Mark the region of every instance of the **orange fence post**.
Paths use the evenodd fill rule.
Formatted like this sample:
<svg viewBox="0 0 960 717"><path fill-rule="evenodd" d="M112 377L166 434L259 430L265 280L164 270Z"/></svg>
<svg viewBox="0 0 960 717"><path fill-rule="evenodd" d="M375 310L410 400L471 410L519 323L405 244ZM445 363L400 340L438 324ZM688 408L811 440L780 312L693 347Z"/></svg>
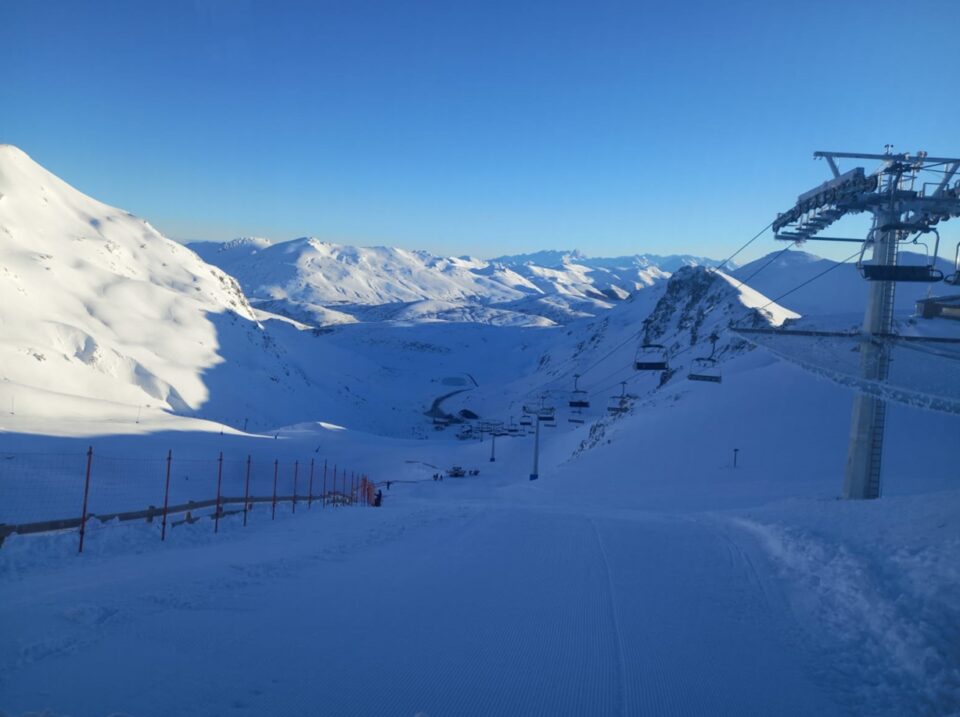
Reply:
<svg viewBox="0 0 960 717"><path fill-rule="evenodd" d="M311 458L310 465L310 470L308 486L308 509L310 509L312 504L312 490L314 474L314 460L315 459Z"/></svg>
<svg viewBox="0 0 960 717"><path fill-rule="evenodd" d="M223 458L222 450L219 454L218 463L217 490L216 498L215 527L215 533L218 533L220 515L221 511L221 492L222 480Z"/></svg>
<svg viewBox="0 0 960 717"><path fill-rule="evenodd" d="M297 493L298 471L299 461L297 460L294 464L293 494L292 505L292 513L295 514L296 507Z"/></svg>
<svg viewBox="0 0 960 717"><path fill-rule="evenodd" d="M322 502L322 507L325 507L327 500L327 461L326 458L324 462L323 475L323 479Z"/></svg>
<svg viewBox="0 0 960 717"><path fill-rule="evenodd" d="M84 544L85 530L85 525L87 517L87 512L89 489L91 475L92 455L93 455L92 446L88 447L85 474L85 484L79 535L79 546L78 553L82 553Z"/></svg>
<svg viewBox="0 0 960 717"><path fill-rule="evenodd" d="M165 536L167 523L169 496L169 491L172 455L172 449L168 451L167 460L164 502L162 522L161 541L165 541Z"/></svg>
<svg viewBox="0 0 960 717"><path fill-rule="evenodd" d="M271 519L275 521L275 516L277 500L277 489L278 467L279 463L278 459L275 459L275 465L273 486L272 509L272 514Z"/></svg>
<svg viewBox="0 0 960 717"><path fill-rule="evenodd" d="M249 507L249 490L251 467L251 457L248 453L248 457L246 467L245 488L244 497L243 520L243 526L246 527Z"/></svg>

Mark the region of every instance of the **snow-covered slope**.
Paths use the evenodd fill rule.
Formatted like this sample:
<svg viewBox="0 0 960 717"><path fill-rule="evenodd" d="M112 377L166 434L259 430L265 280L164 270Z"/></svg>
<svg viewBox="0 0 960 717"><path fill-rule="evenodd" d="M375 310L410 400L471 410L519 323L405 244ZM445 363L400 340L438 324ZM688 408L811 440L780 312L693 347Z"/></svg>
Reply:
<svg viewBox="0 0 960 717"><path fill-rule="evenodd" d="M21 150L5 144L0 147L0 402L7 417L30 422L31 430L50 429L50 419L67 419L83 430L84 421L123 420L131 424L142 412L144 420L162 412L221 419L240 426L246 418L251 428L283 424L292 417L309 418L325 400L328 407L350 379L349 372L336 376L317 370L317 362L363 368L363 358L339 356L334 348L319 348L305 365L314 369L314 380L309 379L299 360L261 326L236 281L220 269L206 263L187 248L161 235L144 220L86 196L35 163Z"/></svg>
<svg viewBox="0 0 960 717"><path fill-rule="evenodd" d="M0 309L3 381L37 392L132 404L155 402L180 411L204 402L207 393L199 374L218 363L216 332L205 314L229 315L252 321L253 313L236 282L222 271L204 263L186 248L163 237L145 221L85 196L36 164L26 154L9 144L0 146Z"/></svg>

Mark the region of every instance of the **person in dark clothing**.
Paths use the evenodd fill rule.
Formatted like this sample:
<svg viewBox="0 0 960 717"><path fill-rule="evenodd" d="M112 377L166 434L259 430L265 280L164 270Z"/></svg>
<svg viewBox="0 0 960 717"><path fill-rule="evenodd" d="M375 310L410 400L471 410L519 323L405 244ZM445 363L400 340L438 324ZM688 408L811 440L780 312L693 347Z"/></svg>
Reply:
<svg viewBox="0 0 960 717"><path fill-rule="evenodd" d="M374 501L374 507L380 507L382 503L382 490L378 489Z"/></svg>

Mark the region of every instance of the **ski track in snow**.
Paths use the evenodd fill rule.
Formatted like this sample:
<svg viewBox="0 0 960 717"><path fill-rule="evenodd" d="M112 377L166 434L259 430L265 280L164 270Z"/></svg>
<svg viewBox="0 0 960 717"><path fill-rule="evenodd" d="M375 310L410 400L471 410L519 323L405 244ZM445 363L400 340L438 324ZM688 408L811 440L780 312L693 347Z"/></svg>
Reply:
<svg viewBox="0 0 960 717"><path fill-rule="evenodd" d="M619 687L619 714L624 714L627 702L626 695L626 675L623 643L617 604L608 558L595 520L591 518L590 523L595 536L601 557L608 590L607 594L611 619L611 630L616 639L617 655L617 680Z"/></svg>
<svg viewBox="0 0 960 717"><path fill-rule="evenodd" d="M834 714L837 707L802 673L801 660L773 627L785 619L765 593L755 567L710 527L693 520L613 513L453 505L376 511L335 511L260 526L255 534L229 526L233 541L122 556L101 556L57 570L22 575L0 588L0 616L12 638L0 651L0 709L50 709L56 714L204 715L215 714L557 715Z"/></svg>

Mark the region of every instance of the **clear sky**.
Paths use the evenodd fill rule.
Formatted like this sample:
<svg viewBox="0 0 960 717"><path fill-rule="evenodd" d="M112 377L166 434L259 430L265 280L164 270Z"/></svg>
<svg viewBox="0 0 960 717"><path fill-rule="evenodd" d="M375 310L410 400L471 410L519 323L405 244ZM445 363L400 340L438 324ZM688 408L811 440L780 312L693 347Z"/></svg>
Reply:
<svg viewBox="0 0 960 717"><path fill-rule="evenodd" d="M284 239L305 235L358 244L383 244L483 256L551 248L578 248L593 256L643 252L725 255L795 201L796 195L828 177L827 166L810 158L815 149L879 152L888 141L898 150L960 155L960 0L697 0L644 2L402 1L126 0L115 2L4 0L0 4L0 142L14 143L69 182L99 199L141 215L174 239L222 239L245 234ZM767 236L753 256L777 247Z"/></svg>

